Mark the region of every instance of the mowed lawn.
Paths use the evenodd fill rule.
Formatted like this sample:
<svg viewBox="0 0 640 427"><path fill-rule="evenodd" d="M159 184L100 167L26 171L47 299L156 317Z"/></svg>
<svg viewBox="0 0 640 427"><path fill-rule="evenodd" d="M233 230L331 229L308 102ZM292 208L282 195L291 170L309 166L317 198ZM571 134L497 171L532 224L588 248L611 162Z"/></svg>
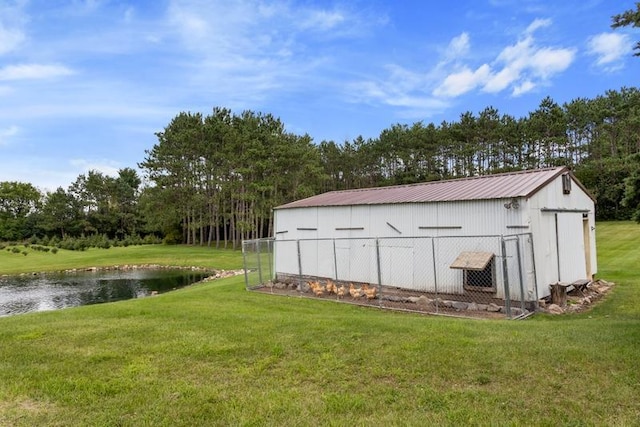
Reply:
<svg viewBox="0 0 640 427"><path fill-rule="evenodd" d="M0 250L0 275L62 270L80 268L132 265L158 264L176 266L194 266L229 270L242 268L242 254L238 251L192 246L168 245L150 245L119 247L114 247L107 249L91 248L85 251L73 251L61 249L56 253L37 251L33 250L30 246L18 245L19 253L10 252L13 246Z"/></svg>
<svg viewBox="0 0 640 427"><path fill-rule="evenodd" d="M598 223L599 276L616 284L612 292L591 311L577 315L536 315L524 321L457 319L384 311L333 302L246 292L242 276L202 284L150 298L42 313L0 318L0 425L164 425L168 426L219 425L581 425L640 425L640 239L640 226L632 223ZM240 252L213 252L227 268L241 263ZM169 260L188 258L179 254L196 249L156 247L158 258L164 250L174 251ZM145 263L132 258L127 264L155 263L152 256ZM207 267L216 267L216 258Z"/></svg>

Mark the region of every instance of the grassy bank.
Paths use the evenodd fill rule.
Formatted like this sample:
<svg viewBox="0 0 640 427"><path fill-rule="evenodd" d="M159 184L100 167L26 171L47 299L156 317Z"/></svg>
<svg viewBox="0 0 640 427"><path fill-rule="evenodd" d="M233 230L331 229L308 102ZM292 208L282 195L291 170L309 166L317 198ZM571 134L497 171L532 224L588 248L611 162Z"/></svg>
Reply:
<svg viewBox="0 0 640 427"><path fill-rule="evenodd" d="M36 251L29 247L20 244L20 252L15 253L10 250L0 250L0 275L63 270L74 268L100 267L131 264L157 264L177 266L192 266L221 269L236 269L242 267L242 256L240 251L236 251L195 246L173 245L148 245L121 247L112 247L108 249L90 248L85 251L73 251L61 249L56 253Z"/></svg>
<svg viewBox="0 0 640 427"><path fill-rule="evenodd" d="M640 256L634 242L640 241L640 226L628 223L597 224L601 277L618 283L611 294L592 311L578 315L556 317L537 315L525 321L479 321L387 312L324 301L281 297L245 292L241 276L203 284L151 298L0 319L0 425L490 425L638 425L640 414L640 377L637 358L640 348ZM241 254L232 251L222 263L239 263ZM208 266L220 268L215 257Z"/></svg>

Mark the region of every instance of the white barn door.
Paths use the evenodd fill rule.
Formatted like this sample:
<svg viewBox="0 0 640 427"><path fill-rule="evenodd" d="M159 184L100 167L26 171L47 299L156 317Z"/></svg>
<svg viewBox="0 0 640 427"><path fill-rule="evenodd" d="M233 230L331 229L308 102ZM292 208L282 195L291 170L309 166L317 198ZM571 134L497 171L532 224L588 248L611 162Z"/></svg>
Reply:
<svg viewBox="0 0 640 427"><path fill-rule="evenodd" d="M562 212L557 214L557 223L558 227L557 246L558 254L557 258L559 262L558 271L560 281L570 283L587 277L587 271L584 242L582 213L568 212Z"/></svg>

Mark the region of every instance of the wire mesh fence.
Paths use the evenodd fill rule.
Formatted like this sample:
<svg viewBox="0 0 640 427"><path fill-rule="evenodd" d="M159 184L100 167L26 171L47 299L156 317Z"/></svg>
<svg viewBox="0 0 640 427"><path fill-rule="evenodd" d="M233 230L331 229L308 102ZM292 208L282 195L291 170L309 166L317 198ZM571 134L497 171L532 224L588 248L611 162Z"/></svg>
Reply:
<svg viewBox="0 0 640 427"><path fill-rule="evenodd" d="M330 299L353 304L371 305L384 308L460 316L514 318L526 315L534 309L538 301L532 239L530 233L503 236L421 237L395 238L347 238L286 240L262 239L243 242L246 288L274 293Z"/></svg>

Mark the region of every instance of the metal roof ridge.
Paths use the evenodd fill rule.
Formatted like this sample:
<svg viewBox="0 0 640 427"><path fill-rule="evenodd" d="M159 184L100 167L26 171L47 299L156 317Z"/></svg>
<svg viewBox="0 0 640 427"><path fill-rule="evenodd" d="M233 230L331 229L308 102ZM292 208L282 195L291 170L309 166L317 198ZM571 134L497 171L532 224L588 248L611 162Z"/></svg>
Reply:
<svg viewBox="0 0 640 427"><path fill-rule="evenodd" d="M501 173L423 182L407 184L337 190L330 191L294 201L273 208L275 209L299 207L320 206L356 205L374 205L384 203L388 204L425 201L415 197L417 193L427 191L427 192L438 191L440 187L454 191L452 185L465 191L475 193L478 185L483 186L482 181L488 181L484 186L491 184L490 180L494 180L496 185L503 186L504 178L539 174L541 178L526 178L530 181L528 184L524 183L517 188L511 188L510 194L497 197L522 197L529 198L550 182L563 173L572 172L568 166L555 166L542 168L505 172ZM496 198L488 193L485 198L478 194L479 197L464 197L451 200L490 200ZM340 199L342 195L346 199L352 198L351 203L339 203L335 201L336 196ZM380 200L375 200L377 194L393 194L398 196L387 197ZM436 201L437 198L429 201Z"/></svg>
<svg viewBox="0 0 640 427"><path fill-rule="evenodd" d="M333 190L322 194L350 193L353 192L364 192L378 190L384 190L396 188L404 188L439 184L451 182L457 182L488 179L503 176L509 176L535 173L548 172L555 170L559 172L562 170L569 170L568 166L557 166L551 167L505 172L495 174L481 175L457 178L451 178L443 180L435 180L415 183L391 185L375 187L371 187L337 190Z"/></svg>

